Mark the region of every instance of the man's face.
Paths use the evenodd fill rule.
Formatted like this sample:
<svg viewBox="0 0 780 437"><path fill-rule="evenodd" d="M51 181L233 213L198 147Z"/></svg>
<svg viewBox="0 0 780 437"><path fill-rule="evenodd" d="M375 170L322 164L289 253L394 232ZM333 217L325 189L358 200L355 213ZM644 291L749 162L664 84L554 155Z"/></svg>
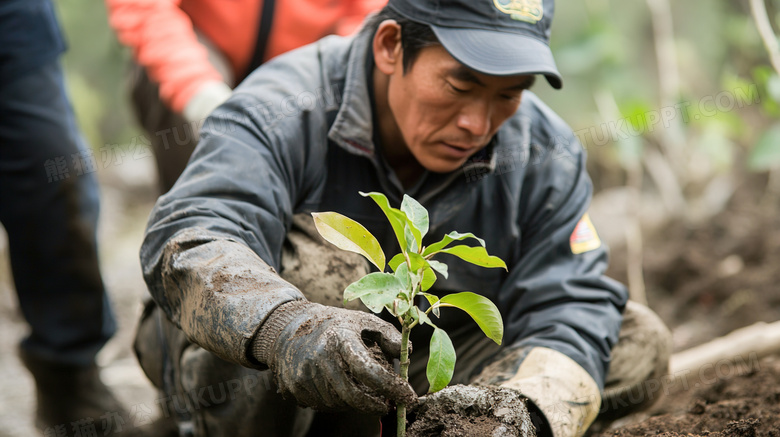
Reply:
<svg viewBox="0 0 780 437"><path fill-rule="evenodd" d="M504 121L515 113L520 103L522 91L533 83L533 76L491 76L479 73L466 67L456 60L440 45L422 48L412 67L404 74L401 68L396 70L390 79L388 87L388 104L405 143L411 153L425 169L435 172L450 172L458 169L473 155L486 146Z"/></svg>

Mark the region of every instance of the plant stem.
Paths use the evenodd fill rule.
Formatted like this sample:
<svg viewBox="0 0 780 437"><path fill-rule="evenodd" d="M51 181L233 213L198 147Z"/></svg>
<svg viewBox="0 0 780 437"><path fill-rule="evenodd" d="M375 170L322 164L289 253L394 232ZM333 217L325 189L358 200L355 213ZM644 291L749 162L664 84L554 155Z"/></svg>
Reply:
<svg viewBox="0 0 780 437"><path fill-rule="evenodd" d="M405 317L401 332L402 337L401 342L400 367L400 375L406 382L408 379L408 370L410 362L409 359L408 347L410 328L409 320ZM406 423L406 405L400 402L397 406L397 437L405 437Z"/></svg>

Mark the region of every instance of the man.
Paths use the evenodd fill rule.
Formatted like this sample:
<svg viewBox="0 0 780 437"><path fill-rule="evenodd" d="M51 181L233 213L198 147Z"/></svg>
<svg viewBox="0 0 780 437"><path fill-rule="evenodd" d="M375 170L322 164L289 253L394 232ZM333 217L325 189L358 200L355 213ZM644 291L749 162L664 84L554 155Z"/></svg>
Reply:
<svg viewBox="0 0 780 437"><path fill-rule="evenodd" d="M48 434L65 435L124 412L123 408L100 379L94 357L117 329L105 291L99 268L96 238L99 204L98 184L89 161L93 159L79 131L66 91L59 59L66 47L50 0L13 0L0 3L0 219L8 234L12 272L21 310L31 329L29 334L20 344L20 356L35 380L37 399L36 426Z"/></svg>
<svg viewBox="0 0 780 437"><path fill-rule="evenodd" d="M414 330L410 386L381 365L398 355L400 335L393 325L365 312L338 308L342 288L368 271L364 264L320 243L306 213L335 210L366 225L389 255L397 251L394 233L374 203L358 195L358 191L383 191L397 207L404 192L418 199L431 213L430 244L452 230L471 232L485 239L489 251L507 261L509 272L476 268L449 258L450 278L438 280L432 290L438 295L470 289L495 301L506 323L503 347L494 346L464 314L442 312L437 325L449 332L458 356L453 382L503 385L526 397L541 435L581 436L599 413L614 417L651 404L655 393L643 389L646 379L662 377L668 363L669 335L657 317L644 307L626 304L626 289L603 276L607 254L586 214L591 193L582 150L568 127L527 89L540 74L557 88L562 84L547 43L553 2L394 0L353 39L331 37L274 60L253 73L206 122L201 143L179 181L155 206L141 253L145 277L159 308L148 310L136 344L146 373L172 397L183 395L188 407L175 409L181 423L203 435L374 435L393 402L406 401L425 390L426 326ZM266 388L257 384L223 402L198 396L207 388L272 378ZM640 398L623 399L634 388ZM378 345L384 358L368 351ZM609 354L620 338L614 357Z"/></svg>
<svg viewBox="0 0 780 437"><path fill-rule="evenodd" d="M197 128L211 111L230 97L232 88L262 63L280 54L315 41L329 34L347 35L355 31L367 14L383 7L386 0L338 0L325 2L317 0L147 0L106 0L110 23L121 42L132 49L135 66L132 77L132 100L134 112L152 144L157 164L159 183L162 192L167 192L182 172L197 142Z"/></svg>

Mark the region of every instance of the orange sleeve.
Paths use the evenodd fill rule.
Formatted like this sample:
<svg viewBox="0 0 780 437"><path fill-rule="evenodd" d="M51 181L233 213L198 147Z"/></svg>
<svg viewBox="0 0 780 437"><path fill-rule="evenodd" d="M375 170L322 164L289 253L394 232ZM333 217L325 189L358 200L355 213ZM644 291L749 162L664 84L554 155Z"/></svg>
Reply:
<svg viewBox="0 0 780 437"><path fill-rule="evenodd" d="M160 85L160 97L172 110L181 113L189 100L203 84L209 81L222 80L221 74L209 63L207 49L198 42L190 18L179 8L180 0L106 0L110 25L115 31L120 42L132 49L135 60L146 69L151 79Z"/></svg>
<svg viewBox="0 0 780 437"><path fill-rule="evenodd" d="M353 34L360 27L367 15L380 10L386 5L387 0L349 0L347 13L342 18L338 24L336 33L344 36Z"/></svg>

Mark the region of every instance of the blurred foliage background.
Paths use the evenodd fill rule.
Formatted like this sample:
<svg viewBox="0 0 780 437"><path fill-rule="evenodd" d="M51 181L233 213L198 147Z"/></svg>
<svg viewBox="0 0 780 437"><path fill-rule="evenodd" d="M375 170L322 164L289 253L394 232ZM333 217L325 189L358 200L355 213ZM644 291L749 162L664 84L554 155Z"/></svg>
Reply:
<svg viewBox="0 0 780 437"><path fill-rule="evenodd" d="M747 169L765 171L776 166L780 158L780 80L772 69L746 0L653 0L628 2L617 0L558 0L552 34L553 51L566 84L562 91L555 91L541 81L534 90L570 124L588 149L592 165L599 170L593 174L598 189L626 184L626 169L636 166L648 147L654 146L680 158L696 160L694 174L676 176L701 182L718 174ZM82 129L93 147L127 143L140 133L129 110L126 82L129 53L117 41L107 22L104 4L93 0L57 0L56 5L70 47L64 58L69 88ZM676 116L669 128L646 129L653 112L678 104ZM780 0L765 0L769 18L775 28L780 27ZM609 131L609 125L622 119L633 129L629 139ZM659 75L659 45L671 61L664 65L665 75ZM604 142L601 130L604 123L610 139ZM721 96L722 105L711 100L725 92L732 94ZM686 168L684 161L669 164L676 168ZM686 180L681 180L681 188L686 188Z"/></svg>
<svg viewBox="0 0 780 437"><path fill-rule="evenodd" d="M590 129L587 139L592 139L594 126L622 119L642 133L627 139L622 135L602 146L603 141L585 141L593 165L601 171L591 172L599 189L627 183L627 170L640 165L650 173L664 171L647 167L662 165L655 159L638 161L656 149L674 172L665 176L677 176L684 200L695 200L695 193L719 175L746 170L764 171L777 166L780 138L772 127L778 116L778 76L772 69L747 1L693 0L680 1L654 0L627 2L604 0L558 1L552 36L553 50L566 83L564 92L540 92L575 130ZM648 118L671 107L675 115L667 127L663 122L648 130ZM780 3L767 0L768 15L775 27L780 21L776 8ZM668 198L666 205L685 206ZM661 178L651 174L650 179Z"/></svg>
<svg viewBox="0 0 780 437"><path fill-rule="evenodd" d="M127 81L128 65L130 54L124 47L120 45L108 23L105 6L102 1L88 0L57 0L53 2L58 9L60 22L68 45L68 49L63 59L69 92L81 128L89 143L96 151L107 145L127 143L142 132L136 125L129 106Z"/></svg>
<svg viewBox="0 0 780 437"><path fill-rule="evenodd" d="M756 25L749 0L650 0L638 1L606 0L557 0L551 43L565 84L563 91L555 91L540 80L534 90L572 126L589 154L589 164L597 192L621 187L626 207L653 204L660 222L671 216L697 222L718 213L747 176L757 174L757 189L773 200L780 195L780 129L780 79L768 60L769 56ZM116 40L107 23L104 4L90 0L58 0L57 4L69 47L64 61L71 95L84 133L94 149L127 145L140 133L128 108L126 80L129 54ZM780 29L780 0L759 1L774 29Z"/></svg>

